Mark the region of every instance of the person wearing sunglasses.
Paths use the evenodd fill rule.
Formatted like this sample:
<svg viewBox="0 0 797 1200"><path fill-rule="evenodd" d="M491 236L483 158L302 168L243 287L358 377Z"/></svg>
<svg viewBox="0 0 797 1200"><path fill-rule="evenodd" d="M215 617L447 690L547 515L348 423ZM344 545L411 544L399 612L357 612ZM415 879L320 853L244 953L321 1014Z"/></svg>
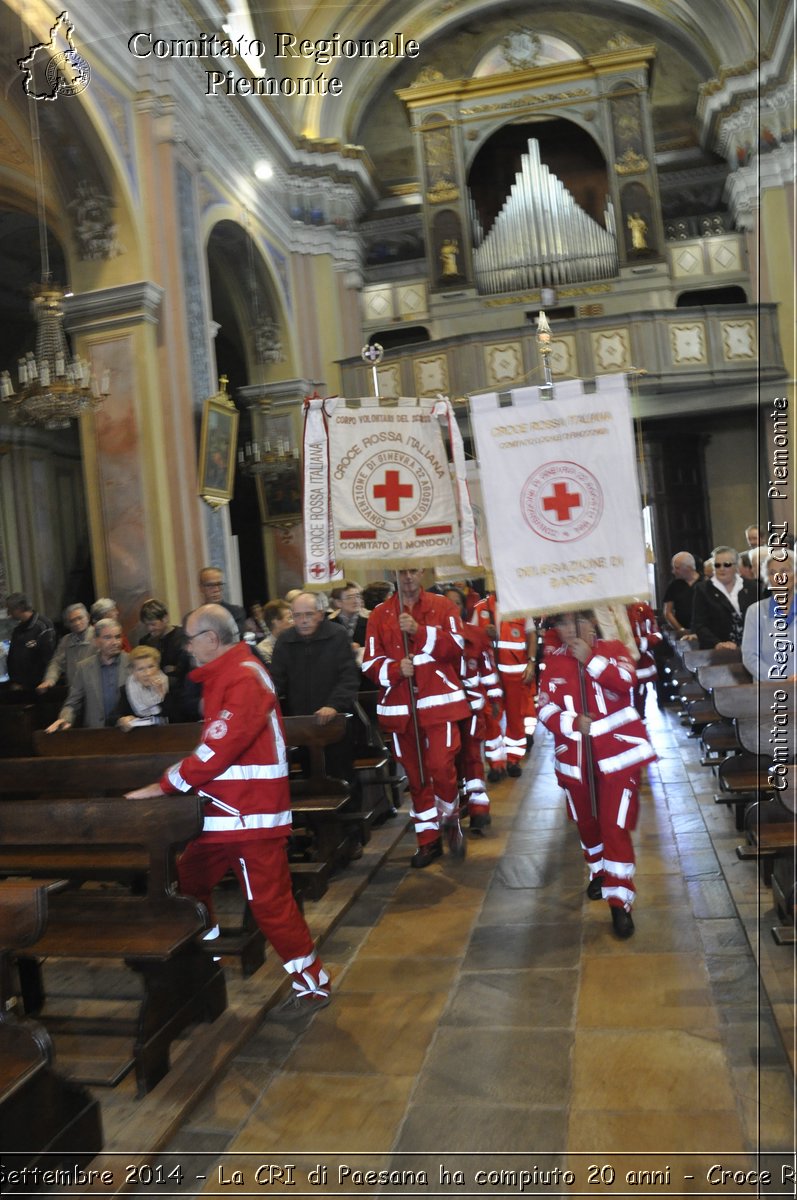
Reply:
<svg viewBox="0 0 797 1200"><path fill-rule="evenodd" d="M718 546L712 551L713 574L711 578L695 585L692 629L697 635L700 649L724 649L737 647L741 644L745 613L750 606L759 600L759 590L755 583L741 578L738 569L738 555L736 550L727 546Z"/></svg>

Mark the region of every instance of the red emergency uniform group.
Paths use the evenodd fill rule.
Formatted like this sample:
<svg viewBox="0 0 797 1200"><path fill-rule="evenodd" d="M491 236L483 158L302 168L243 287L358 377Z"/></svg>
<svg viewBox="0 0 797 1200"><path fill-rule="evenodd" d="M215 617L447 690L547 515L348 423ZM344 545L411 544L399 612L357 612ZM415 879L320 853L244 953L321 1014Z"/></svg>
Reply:
<svg viewBox="0 0 797 1200"><path fill-rule="evenodd" d="M527 747L525 721L532 708L532 643L523 620L499 620L492 596L476 605L471 622L465 626L449 599L423 590L416 581L408 596L398 593L375 608L369 617L362 669L380 689L376 714L408 776L417 845L412 865L425 867L442 853L441 825L458 815L463 784L473 832L481 832L490 820L482 754L483 744L490 770L518 774ZM203 900L212 916L212 889L230 868L235 872L257 923L284 963L302 1010L328 1003L329 980L292 893L286 847L291 828L289 770L283 725L271 677L245 644L219 645L218 655L191 673L203 690L204 725L201 742L192 754L168 770L147 792L195 791L207 799L202 835L189 845L177 864L181 891ZM639 770L655 758L634 698L649 663L642 657L636 668L623 643L573 635L574 618L562 616L548 637L540 675L539 720L555 737L555 775L565 794L570 817L576 822L590 875L589 896L608 900L618 936L633 933L634 855L630 834L637 822ZM648 655L658 634L652 612L640 604L629 614L641 655ZM196 632L194 639L217 631L212 626ZM196 612L213 613L212 605Z"/></svg>
<svg viewBox="0 0 797 1200"><path fill-rule="evenodd" d="M417 588L406 601L398 592L372 612L368 623L362 670L380 689L376 711L382 729L391 735L395 755L407 773L412 801L412 817L419 847L412 864L424 867L442 852L441 825L452 819L460 807L460 782L466 792L471 830L480 832L489 822L489 800L485 787L482 744L489 740L497 763L506 757L500 725L500 701L505 696L491 641L477 604L472 623L465 625L449 599ZM526 752L525 732L511 744L512 762L518 764ZM410 632L401 628L402 613L408 613ZM523 670L527 667L525 635L522 642ZM411 675L405 673L402 664L412 663Z"/></svg>

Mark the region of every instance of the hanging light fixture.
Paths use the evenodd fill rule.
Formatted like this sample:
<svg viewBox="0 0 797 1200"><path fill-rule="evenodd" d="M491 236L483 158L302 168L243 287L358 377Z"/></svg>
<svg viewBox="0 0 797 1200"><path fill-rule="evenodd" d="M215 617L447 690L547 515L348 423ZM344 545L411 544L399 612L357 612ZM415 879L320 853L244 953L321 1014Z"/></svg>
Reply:
<svg viewBox="0 0 797 1200"><path fill-rule="evenodd" d="M42 283L34 291L33 312L37 327L35 352L29 351L18 363L18 393L14 388L9 370L0 373L0 416L5 412L15 424L53 429L66 427L83 412L97 408L110 390L110 373L106 370L98 383L88 361L70 354L63 323L64 290L51 283L37 101L31 98L31 136L35 177L42 270Z"/></svg>

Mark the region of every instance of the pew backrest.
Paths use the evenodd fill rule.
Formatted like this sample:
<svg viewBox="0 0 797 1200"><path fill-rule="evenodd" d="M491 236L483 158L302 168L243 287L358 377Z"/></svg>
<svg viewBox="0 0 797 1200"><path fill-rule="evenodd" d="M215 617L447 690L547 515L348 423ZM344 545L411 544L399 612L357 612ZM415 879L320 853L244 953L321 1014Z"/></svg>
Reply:
<svg viewBox="0 0 797 1200"><path fill-rule="evenodd" d="M0 870L5 850L17 858L27 850L32 852L71 849L85 858L87 854L101 862L106 854L111 858L119 851L142 850L149 876L149 896L170 895L173 880L172 862L174 849L182 847L201 832L203 822L202 799L191 794L142 800L118 798L91 800L62 799L3 801L0 825Z"/></svg>

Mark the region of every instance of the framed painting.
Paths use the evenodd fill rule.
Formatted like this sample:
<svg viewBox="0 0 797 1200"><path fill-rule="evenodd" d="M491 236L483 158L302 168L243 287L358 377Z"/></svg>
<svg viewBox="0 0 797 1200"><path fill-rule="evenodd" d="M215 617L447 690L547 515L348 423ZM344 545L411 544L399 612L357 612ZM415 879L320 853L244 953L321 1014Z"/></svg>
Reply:
<svg viewBox="0 0 797 1200"><path fill-rule="evenodd" d="M225 391L205 400L202 417L198 477L198 492L212 506L229 502L233 494L239 414Z"/></svg>

